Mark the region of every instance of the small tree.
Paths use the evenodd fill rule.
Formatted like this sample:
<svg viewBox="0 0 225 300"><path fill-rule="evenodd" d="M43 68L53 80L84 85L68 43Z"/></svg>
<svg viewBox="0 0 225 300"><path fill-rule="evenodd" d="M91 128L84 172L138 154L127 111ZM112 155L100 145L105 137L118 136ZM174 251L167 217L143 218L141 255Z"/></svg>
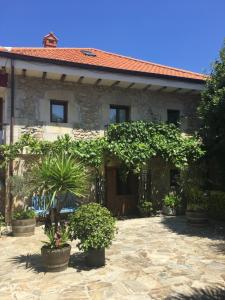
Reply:
<svg viewBox="0 0 225 300"><path fill-rule="evenodd" d="M54 221L56 228L57 226L57 216L59 212L59 201L61 197L65 201L69 193L76 196L81 198L86 196L88 192L89 182L89 177L85 168L82 164L78 162L72 157L65 154L60 154L55 156L53 155L48 155L31 169L29 183L33 191L39 191L40 193L44 193L49 200L49 207L54 213L53 221Z"/></svg>
<svg viewBox="0 0 225 300"><path fill-rule="evenodd" d="M224 175L225 175L225 112L225 44L224 47L221 49L219 59L214 62L213 66L212 71L210 76L206 83L206 87L202 95L202 99L199 107L199 111L200 117L202 121L201 134L207 149L207 155L209 159L214 158L218 166Z"/></svg>

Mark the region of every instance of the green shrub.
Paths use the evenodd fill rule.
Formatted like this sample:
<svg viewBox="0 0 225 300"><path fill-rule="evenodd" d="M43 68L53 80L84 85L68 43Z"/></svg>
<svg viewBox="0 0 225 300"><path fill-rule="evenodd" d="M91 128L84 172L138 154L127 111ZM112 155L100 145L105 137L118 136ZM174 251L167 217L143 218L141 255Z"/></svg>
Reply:
<svg viewBox="0 0 225 300"><path fill-rule="evenodd" d="M176 193L172 192L169 193L169 194L164 197L163 201L164 205L169 207L172 208L177 208L181 203L181 199Z"/></svg>
<svg viewBox="0 0 225 300"><path fill-rule="evenodd" d="M151 201L144 200L146 201L140 201L140 203L138 205L138 209L141 214L148 216L150 216L153 210L152 203Z"/></svg>
<svg viewBox="0 0 225 300"><path fill-rule="evenodd" d="M225 192L221 191L211 191L209 195L208 208L208 212L210 217L216 219L225 221Z"/></svg>
<svg viewBox="0 0 225 300"><path fill-rule="evenodd" d="M115 223L115 218L112 217L110 212L107 208L103 207L99 204L95 203L90 203L80 207L71 215L69 223L69 231L71 239L79 239L80 241L78 247L80 250L87 251L90 249L97 249L106 248L110 246L117 230Z"/></svg>
<svg viewBox="0 0 225 300"><path fill-rule="evenodd" d="M13 220L15 220L30 219L35 218L36 215L34 210L29 208L28 209L24 209L15 211L13 214Z"/></svg>

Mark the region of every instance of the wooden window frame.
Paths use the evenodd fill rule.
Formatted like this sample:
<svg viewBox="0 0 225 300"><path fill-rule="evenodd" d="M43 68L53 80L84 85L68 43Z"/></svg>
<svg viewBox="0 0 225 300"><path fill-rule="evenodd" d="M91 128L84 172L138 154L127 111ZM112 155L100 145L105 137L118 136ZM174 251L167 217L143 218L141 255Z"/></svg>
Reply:
<svg viewBox="0 0 225 300"><path fill-rule="evenodd" d="M126 115L126 119L125 122L129 122L130 120L130 108L129 106L121 105L110 105L110 110L113 109L117 110L116 111L116 123L122 123L119 120L119 110L125 110Z"/></svg>
<svg viewBox="0 0 225 300"><path fill-rule="evenodd" d="M50 100L50 122L53 123L68 123L68 101L56 100ZM62 105L64 107L64 111L63 122L61 122L53 121L52 116L52 106L55 105Z"/></svg>

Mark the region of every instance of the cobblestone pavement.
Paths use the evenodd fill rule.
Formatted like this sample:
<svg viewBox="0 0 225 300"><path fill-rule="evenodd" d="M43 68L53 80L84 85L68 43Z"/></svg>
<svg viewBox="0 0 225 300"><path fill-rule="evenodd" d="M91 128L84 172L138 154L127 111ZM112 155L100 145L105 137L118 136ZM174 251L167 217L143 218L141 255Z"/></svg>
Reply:
<svg viewBox="0 0 225 300"><path fill-rule="evenodd" d="M37 226L35 236L24 238L19 238L8 236L0 237L0 300L14 299L19 300L49 300L66 299L120 300L175 299L225 299L225 240L220 228L215 229L215 225L202 229L191 228L186 223L185 217L155 217L142 219L131 219L118 222L119 231L111 248L106 251L107 263L105 267L97 269L89 269L85 267L83 255L79 253L75 242L72 243L72 250L69 269L60 273L45 273L42 267L40 253L41 241L45 239L42 228ZM184 297L194 293L200 297L201 292L210 294L218 292L223 294L222 298L190 298ZM215 292L210 288L218 288Z"/></svg>

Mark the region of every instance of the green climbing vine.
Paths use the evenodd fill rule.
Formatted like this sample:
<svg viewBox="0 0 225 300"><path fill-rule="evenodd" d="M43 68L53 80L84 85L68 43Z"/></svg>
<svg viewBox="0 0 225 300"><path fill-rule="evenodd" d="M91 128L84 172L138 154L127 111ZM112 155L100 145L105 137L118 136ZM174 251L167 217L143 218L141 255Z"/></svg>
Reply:
<svg viewBox="0 0 225 300"><path fill-rule="evenodd" d="M58 153L62 151L74 156L88 166L98 169L103 165L105 158L110 156L118 159L127 169L131 169L138 173L148 160L154 157L161 157L165 160L172 163L178 168L183 169L189 162L198 160L204 153L201 146L201 142L196 136L188 137L183 135L179 128L173 125L150 123L141 121L110 125L107 130L105 137L101 137L89 140L74 140L68 134L62 137L58 137L57 140L52 142L39 140L30 134L24 134L17 142L12 145L0 145L0 154L3 159L3 164L7 164L9 161L18 157L24 153L39 155L44 155L48 153Z"/></svg>
<svg viewBox="0 0 225 300"><path fill-rule="evenodd" d="M108 128L107 142L108 140L107 146L110 152L112 153L128 167L139 172L144 164L145 165L148 160L154 157L161 157L165 160L175 165L176 167L181 169L187 166L191 161L195 161L201 157L204 153L201 146L201 141L195 136L186 136L182 134L181 130L174 125L170 124L160 123L160 124L137 121L139 122L124 123L112 125Z"/></svg>

